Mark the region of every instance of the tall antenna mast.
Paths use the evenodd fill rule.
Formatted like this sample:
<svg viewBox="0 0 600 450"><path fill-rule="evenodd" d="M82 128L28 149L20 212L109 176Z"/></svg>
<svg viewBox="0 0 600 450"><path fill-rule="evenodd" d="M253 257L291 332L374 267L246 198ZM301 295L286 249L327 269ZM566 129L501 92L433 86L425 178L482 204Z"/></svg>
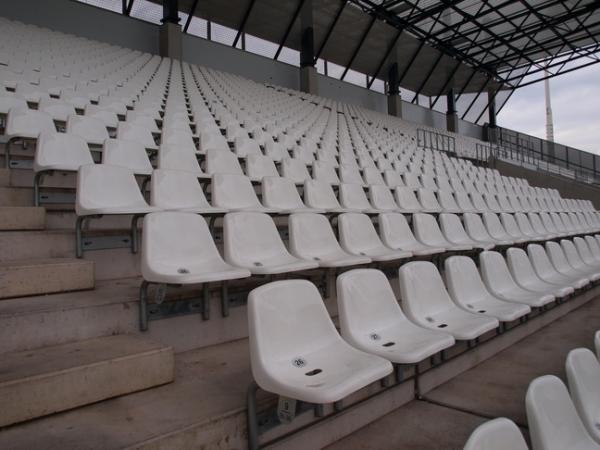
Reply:
<svg viewBox="0 0 600 450"><path fill-rule="evenodd" d="M552 109L551 105L550 88L549 74L546 70L546 77L544 81L545 89L546 114L546 139L551 142L554 142L554 131Z"/></svg>

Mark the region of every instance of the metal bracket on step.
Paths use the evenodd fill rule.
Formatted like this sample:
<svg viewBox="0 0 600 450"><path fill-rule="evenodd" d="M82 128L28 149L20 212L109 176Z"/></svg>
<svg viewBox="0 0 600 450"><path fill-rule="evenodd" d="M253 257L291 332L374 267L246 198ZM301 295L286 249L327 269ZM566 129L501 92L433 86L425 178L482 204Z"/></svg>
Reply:
<svg viewBox="0 0 600 450"><path fill-rule="evenodd" d="M81 244L82 251L100 250L122 248L130 248L132 244L131 237L130 235L112 235L108 236L98 236L82 237Z"/></svg>
<svg viewBox="0 0 600 450"><path fill-rule="evenodd" d="M230 308L235 307L239 307L243 306L247 304L248 295L248 291L242 291L231 294L228 291L228 286L226 281L224 281L221 288L221 301L222 317L228 317Z"/></svg>
<svg viewBox="0 0 600 450"><path fill-rule="evenodd" d="M148 291L151 283L144 280L140 286L139 295L139 326L141 331L147 331L148 327L148 322L152 320L159 320L178 316L194 314L202 314L204 320L210 319L210 302L208 284L204 284L202 289L203 293L201 297L197 297L170 301L165 301L168 286L165 284L158 284L153 303L149 303L148 298Z"/></svg>
<svg viewBox="0 0 600 450"><path fill-rule="evenodd" d="M10 169L16 169L31 170L33 167L33 161L28 159L20 159L18 160L10 160L9 165Z"/></svg>

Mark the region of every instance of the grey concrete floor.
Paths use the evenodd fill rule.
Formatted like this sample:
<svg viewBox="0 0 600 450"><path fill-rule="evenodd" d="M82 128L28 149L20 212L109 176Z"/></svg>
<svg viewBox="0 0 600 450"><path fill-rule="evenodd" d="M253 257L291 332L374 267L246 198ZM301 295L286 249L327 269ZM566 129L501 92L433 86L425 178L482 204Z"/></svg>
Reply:
<svg viewBox="0 0 600 450"><path fill-rule="evenodd" d="M491 358L426 394L422 400L416 400L357 431L331 446L327 450L357 449L366 450L392 449L403 450L461 450L470 433L480 424L493 417L507 417L515 421L527 437L527 424L524 401L528 384L536 377L547 374L554 374L565 380L564 369L565 358L571 349L579 347L593 348L593 335L600 327L600 298L597 298Z"/></svg>

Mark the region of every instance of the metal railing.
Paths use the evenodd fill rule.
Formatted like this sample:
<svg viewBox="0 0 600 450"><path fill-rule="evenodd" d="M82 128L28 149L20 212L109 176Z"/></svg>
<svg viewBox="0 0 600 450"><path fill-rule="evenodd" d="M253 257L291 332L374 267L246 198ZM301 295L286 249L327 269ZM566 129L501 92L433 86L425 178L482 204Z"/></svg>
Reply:
<svg viewBox="0 0 600 450"><path fill-rule="evenodd" d="M456 152L455 138L447 135L424 129L417 129L417 145L419 148L442 151L454 153Z"/></svg>
<svg viewBox="0 0 600 450"><path fill-rule="evenodd" d="M600 156L528 135L504 128L498 128L498 145L489 147L495 157L501 159L512 162L531 169L544 171L573 179L587 184L600 184Z"/></svg>

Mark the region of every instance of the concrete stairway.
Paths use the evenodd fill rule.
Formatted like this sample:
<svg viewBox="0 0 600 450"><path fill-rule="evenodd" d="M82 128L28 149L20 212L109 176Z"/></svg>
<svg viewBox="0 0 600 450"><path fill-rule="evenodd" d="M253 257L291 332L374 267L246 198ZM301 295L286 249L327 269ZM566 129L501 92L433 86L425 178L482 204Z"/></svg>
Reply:
<svg viewBox="0 0 600 450"><path fill-rule="evenodd" d="M65 313L76 300L95 294L95 267L113 267L112 273L104 273L104 277L119 275L119 269L130 263L132 274L137 274L137 264L131 262L133 256L127 249L117 249L116 253L101 254L98 259L74 259L74 217L72 204L53 208L33 207L32 170L0 170L0 299L0 309L4 311L1 320L6 326L0 333L5 339L0 348L0 427L4 427L172 382L174 377L174 353L171 346L151 340L147 335L141 336L131 326L124 330L117 326L100 328L89 308L81 308L78 317ZM52 177L67 183L54 189L71 189L74 178L72 174L69 179ZM118 257L121 250L127 255L130 259ZM0 428L0 434L4 438L7 428ZM48 222L55 229L47 229ZM121 259L121 266L113 263Z"/></svg>

